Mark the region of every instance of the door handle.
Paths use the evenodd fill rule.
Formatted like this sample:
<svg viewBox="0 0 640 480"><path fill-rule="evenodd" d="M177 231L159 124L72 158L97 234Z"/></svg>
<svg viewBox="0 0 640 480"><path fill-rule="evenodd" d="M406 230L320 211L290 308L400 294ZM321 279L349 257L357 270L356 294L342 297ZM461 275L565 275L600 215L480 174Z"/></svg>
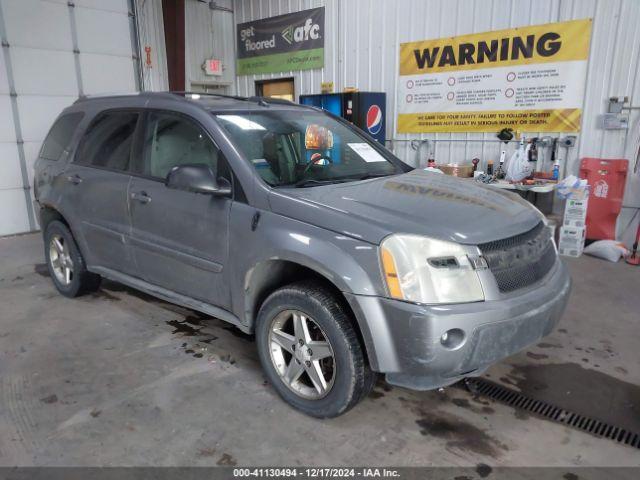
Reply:
<svg viewBox="0 0 640 480"><path fill-rule="evenodd" d="M131 197L132 200L135 200L143 204L147 204L151 201L151 197L147 195L147 193L143 191L141 192L137 192L131 193L130 197Z"/></svg>
<svg viewBox="0 0 640 480"><path fill-rule="evenodd" d="M75 174L73 175L67 176L66 179L71 183L75 185L77 185L81 183L82 182L82 178L79 175Z"/></svg>

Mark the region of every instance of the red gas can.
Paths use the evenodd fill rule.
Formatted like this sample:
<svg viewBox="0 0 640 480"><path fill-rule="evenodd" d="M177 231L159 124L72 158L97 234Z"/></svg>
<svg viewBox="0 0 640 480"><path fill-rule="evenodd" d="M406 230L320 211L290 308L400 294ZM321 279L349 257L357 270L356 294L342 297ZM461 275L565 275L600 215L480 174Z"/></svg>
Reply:
<svg viewBox="0 0 640 480"><path fill-rule="evenodd" d="M622 206L628 163L627 159L614 159L582 158L580 166L580 177L587 180L590 187L590 193L588 202L586 222L586 239L615 239L615 233L616 221Z"/></svg>

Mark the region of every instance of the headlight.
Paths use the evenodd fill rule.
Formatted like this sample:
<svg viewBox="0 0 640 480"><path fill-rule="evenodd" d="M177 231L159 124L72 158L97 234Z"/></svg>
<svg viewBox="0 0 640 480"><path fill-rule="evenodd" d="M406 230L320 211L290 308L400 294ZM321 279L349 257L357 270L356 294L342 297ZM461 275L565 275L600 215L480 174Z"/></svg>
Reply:
<svg viewBox="0 0 640 480"><path fill-rule="evenodd" d="M472 266L464 248L458 244L415 235L396 234L388 237L381 243L381 261L389 295L393 298L425 304L474 302L484 300L484 295L478 275Z"/></svg>

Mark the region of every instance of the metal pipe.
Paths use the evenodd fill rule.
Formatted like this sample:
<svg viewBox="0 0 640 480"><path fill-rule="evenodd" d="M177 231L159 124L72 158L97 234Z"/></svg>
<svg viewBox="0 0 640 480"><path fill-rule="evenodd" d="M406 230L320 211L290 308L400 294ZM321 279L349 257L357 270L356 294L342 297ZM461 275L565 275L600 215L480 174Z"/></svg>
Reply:
<svg viewBox="0 0 640 480"><path fill-rule="evenodd" d="M13 68L13 62L15 59L15 51L10 51L11 46L8 38L2 5L0 1L0 42L2 46L0 50L4 57L5 76L9 89L9 100L11 107L13 123L22 183L22 186L29 225L29 231L35 231L37 227L35 211L31 199L31 186L29 179L22 127L20 112Z"/></svg>
<svg viewBox="0 0 640 480"><path fill-rule="evenodd" d="M231 13L235 12L234 11L233 9L226 7L217 5L216 1L210 0L212 1L206 0L196 0L200 3L203 3L208 4L210 10L216 10L223 11Z"/></svg>
<svg viewBox="0 0 640 480"><path fill-rule="evenodd" d="M131 32L132 38L132 45L135 50L134 55L134 60L136 64L136 74L137 86L139 91L145 91L143 66L142 65L141 51L142 51L139 32L140 32L138 15L137 0L129 0L130 15L132 22L132 28Z"/></svg>
<svg viewBox="0 0 640 480"><path fill-rule="evenodd" d="M234 12L234 10L230 8L217 5L216 2L212 1L210 2L209 3L209 8L212 10L216 10L232 13Z"/></svg>

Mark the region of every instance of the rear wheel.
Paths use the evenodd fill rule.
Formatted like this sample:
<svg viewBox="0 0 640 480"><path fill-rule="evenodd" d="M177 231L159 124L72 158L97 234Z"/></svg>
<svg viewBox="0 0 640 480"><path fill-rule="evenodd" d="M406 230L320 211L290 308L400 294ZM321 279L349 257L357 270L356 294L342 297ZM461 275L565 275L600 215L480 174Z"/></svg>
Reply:
<svg viewBox="0 0 640 480"><path fill-rule="evenodd" d="M363 352L354 329L349 318L337 298L327 289L318 283L302 282L281 288L269 296L262 306L258 315L256 333L259 354L264 369L271 383L283 399L296 408L309 415L322 418L338 416L351 408L370 391L372 384L371 379L373 375L365 361Z"/></svg>
<svg viewBox="0 0 640 480"><path fill-rule="evenodd" d="M86 264L68 227L61 222L56 220L49 223L46 228L44 236L45 246L45 257L50 275L57 290L63 295L69 297L75 297L96 290L100 284L101 277L86 270Z"/></svg>

